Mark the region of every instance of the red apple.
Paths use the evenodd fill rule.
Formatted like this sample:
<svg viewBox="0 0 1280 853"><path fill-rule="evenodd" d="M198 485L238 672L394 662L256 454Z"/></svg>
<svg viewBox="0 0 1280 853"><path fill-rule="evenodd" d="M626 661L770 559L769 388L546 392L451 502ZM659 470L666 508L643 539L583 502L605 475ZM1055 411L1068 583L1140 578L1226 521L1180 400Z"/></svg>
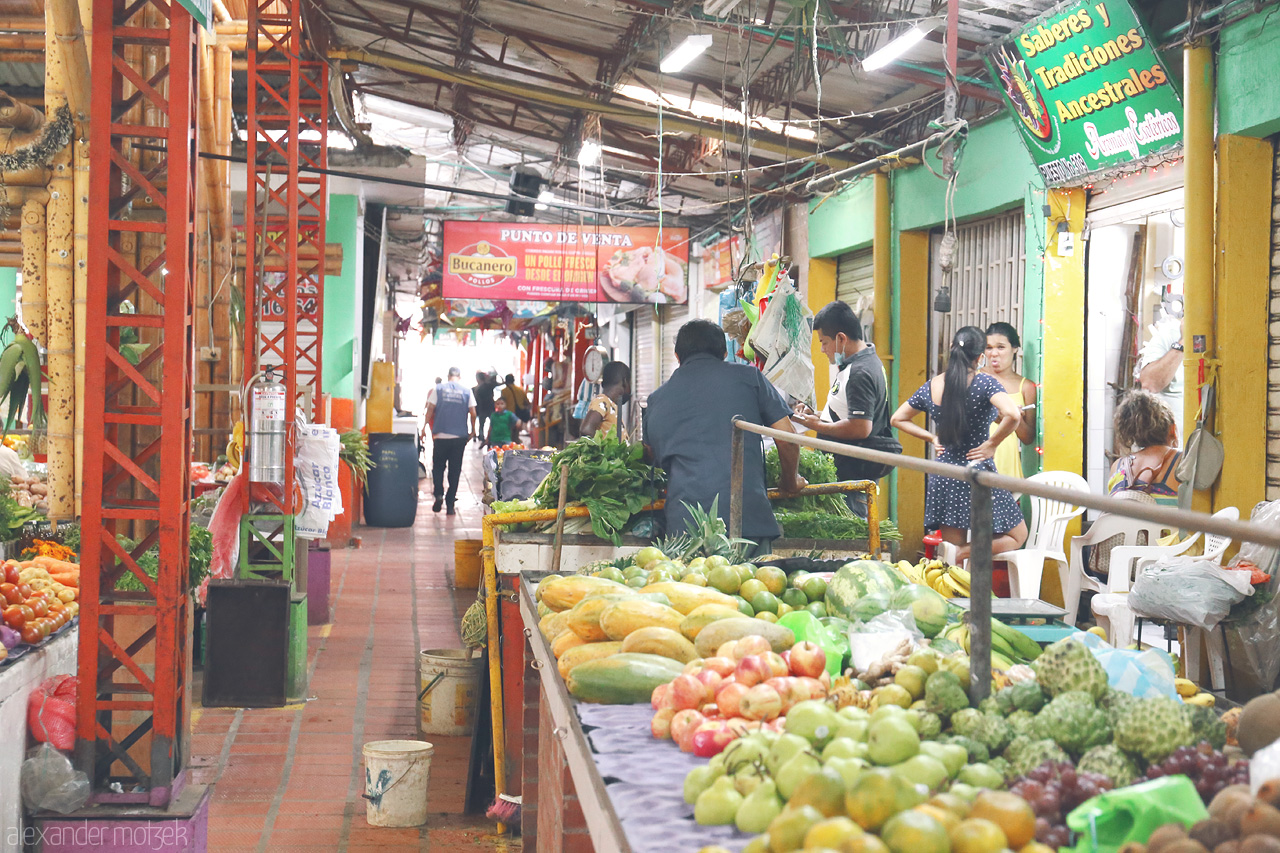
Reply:
<svg viewBox="0 0 1280 853"><path fill-rule="evenodd" d="M675 707L671 704L672 694L671 682L657 686L654 690L651 697L651 706L656 710L660 710L664 708L671 708Z"/></svg>
<svg viewBox="0 0 1280 853"><path fill-rule="evenodd" d="M672 739L679 745L682 751L688 752L692 750L692 736L696 730L705 720L700 712L690 709L684 709L676 712L671 721L670 731Z"/></svg>
<svg viewBox="0 0 1280 853"><path fill-rule="evenodd" d="M797 697L797 689L796 680L792 678L783 676L785 677L774 677L767 680L764 683L774 688L782 700L785 708L808 697L804 695Z"/></svg>
<svg viewBox="0 0 1280 853"><path fill-rule="evenodd" d="M789 675L788 664L779 654L770 651L762 654L761 657L765 660L769 667L773 677L781 677Z"/></svg>
<svg viewBox="0 0 1280 853"><path fill-rule="evenodd" d="M736 660L719 656L702 659L702 663L705 670L711 670L717 672L720 676L725 677L732 675L736 667Z"/></svg>
<svg viewBox="0 0 1280 853"><path fill-rule="evenodd" d="M687 663L682 670L682 674L688 674L695 675L703 669L705 665L704 659L698 658Z"/></svg>
<svg viewBox="0 0 1280 853"><path fill-rule="evenodd" d="M705 702L708 697L706 686L693 675L684 674L676 677L671 683L672 707L679 710L699 708Z"/></svg>
<svg viewBox="0 0 1280 853"><path fill-rule="evenodd" d="M806 677L800 677L795 680L800 682L807 691L809 699L822 699L826 698L828 691L819 679Z"/></svg>
<svg viewBox="0 0 1280 853"><path fill-rule="evenodd" d="M695 678L705 685L707 692L707 697L710 698L718 688L723 680L722 676L714 670L709 669L705 669L695 675Z"/></svg>
<svg viewBox="0 0 1280 853"><path fill-rule="evenodd" d="M735 651L735 656L739 661L744 657L754 655L761 655L772 650L769 641L758 635L749 635L736 640Z"/></svg>
<svg viewBox="0 0 1280 853"><path fill-rule="evenodd" d="M817 678L825 671L826 663L826 655L824 650L815 643L808 641L802 641L794 645L790 652L790 670L792 675L813 678Z"/></svg>
<svg viewBox="0 0 1280 853"><path fill-rule="evenodd" d="M736 681L748 687L762 683L772 676L772 672L767 661L762 656L751 655L741 659L735 671L735 677Z"/></svg>
<svg viewBox="0 0 1280 853"><path fill-rule="evenodd" d="M720 712L718 706L713 702L704 704L700 710L707 719L723 719L723 716Z"/></svg>
<svg viewBox="0 0 1280 853"><path fill-rule="evenodd" d="M775 718L782 712L782 699L774 688L766 684L758 684L749 689L741 698L739 704L740 715L749 720L766 720Z"/></svg>
<svg viewBox="0 0 1280 853"><path fill-rule="evenodd" d="M740 701L742 697L749 689L746 685L734 681L723 684L715 695L715 703L722 714L730 718L740 716Z"/></svg>
<svg viewBox="0 0 1280 853"><path fill-rule="evenodd" d="M737 647L737 641L731 640L722 644L717 650L715 657L722 657L736 662L740 656L736 653Z"/></svg>
<svg viewBox="0 0 1280 853"><path fill-rule="evenodd" d="M651 732L654 737L660 739L671 739L671 724L675 714L678 713L673 709L669 708L665 708L657 711L651 721Z"/></svg>

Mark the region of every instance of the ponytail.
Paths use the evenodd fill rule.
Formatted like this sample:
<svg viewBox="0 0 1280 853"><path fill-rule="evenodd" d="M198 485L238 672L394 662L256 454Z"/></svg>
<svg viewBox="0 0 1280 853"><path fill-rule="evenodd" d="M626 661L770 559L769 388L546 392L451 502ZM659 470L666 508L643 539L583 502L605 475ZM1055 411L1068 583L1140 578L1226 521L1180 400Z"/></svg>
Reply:
<svg viewBox="0 0 1280 853"><path fill-rule="evenodd" d="M938 438L943 447L958 448L966 443L968 432L968 401L969 371L973 369L985 349L985 336L978 327L967 326L960 329L954 336L944 376L944 384L940 407L941 412L937 428Z"/></svg>

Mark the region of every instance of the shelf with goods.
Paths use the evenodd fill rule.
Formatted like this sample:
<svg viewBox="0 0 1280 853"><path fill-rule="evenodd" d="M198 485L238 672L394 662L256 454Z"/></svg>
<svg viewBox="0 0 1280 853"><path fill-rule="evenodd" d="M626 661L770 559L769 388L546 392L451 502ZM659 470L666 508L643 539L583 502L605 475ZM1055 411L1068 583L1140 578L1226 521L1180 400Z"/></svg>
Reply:
<svg viewBox="0 0 1280 853"><path fill-rule="evenodd" d="M993 640L1037 661L1034 669L1020 660L993 673L993 696L971 708L965 689L969 673L960 608L946 607L942 625L930 624L934 593L891 564L863 561L840 568L827 584L823 602L844 612L877 598L881 585L919 589L877 616L910 610L928 635L892 646L868 663L858 634L878 618L872 615L851 633L852 657L835 664L837 638L819 633L800 610L772 623L748 617L714 587L661 578L636 589L604 576L524 574L518 603L526 623L539 622L524 649L535 680L524 692L523 832L536 834L538 849L569 849L573 834L588 834L595 850L737 850L1044 851L1072 845L1086 826L1076 817L1107 803L1111 790L1142 807L1181 795L1181 823L1166 834L1245 833L1239 815L1254 815L1248 831L1257 831L1280 798L1273 782L1256 804L1242 793L1251 766L1245 757L1280 734L1267 731L1270 695L1222 718L1189 681L1172 679L1138 698L1115 687L1115 673L1101 663L1102 644L1081 641L1082 634L1049 645L1046 650L1008 626L993 626ZM785 576L788 588L819 590L813 574ZM1236 807L1235 826L1200 823ZM1155 813L1147 831L1170 819ZM566 815L562 826L546 819L548 813Z"/></svg>

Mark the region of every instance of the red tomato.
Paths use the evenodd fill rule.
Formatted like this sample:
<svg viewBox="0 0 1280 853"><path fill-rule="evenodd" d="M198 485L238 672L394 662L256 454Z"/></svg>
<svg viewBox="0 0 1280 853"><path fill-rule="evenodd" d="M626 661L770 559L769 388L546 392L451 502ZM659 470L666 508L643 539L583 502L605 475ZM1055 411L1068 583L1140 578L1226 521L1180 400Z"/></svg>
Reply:
<svg viewBox="0 0 1280 853"><path fill-rule="evenodd" d="M29 585L21 582L17 587L18 592L21 600L25 601L32 596L33 592Z"/></svg>
<svg viewBox="0 0 1280 853"><path fill-rule="evenodd" d="M66 625L69 620L69 616L65 610L60 610L50 618L54 619L55 631Z"/></svg>
<svg viewBox="0 0 1280 853"><path fill-rule="evenodd" d="M9 565L4 568L4 577L6 582L16 585L20 583L20 578L19 569L13 565Z"/></svg>
<svg viewBox="0 0 1280 853"><path fill-rule="evenodd" d="M34 645L40 642L43 638L43 636L38 628L33 625L24 625L20 631L20 636L23 642Z"/></svg>
<svg viewBox="0 0 1280 853"><path fill-rule="evenodd" d="M22 603L18 591L17 584L7 583L0 584L0 596L9 604L13 604Z"/></svg>
<svg viewBox="0 0 1280 853"><path fill-rule="evenodd" d="M4 609L2 616L6 625L15 630L21 630L26 622L26 617L19 605L11 605Z"/></svg>
<svg viewBox="0 0 1280 853"><path fill-rule="evenodd" d="M29 605L25 604L15 605L22 613L24 618L24 623L30 623L36 618L32 608Z"/></svg>
<svg viewBox="0 0 1280 853"><path fill-rule="evenodd" d="M47 599L41 596L34 596L28 604L32 609L34 615L38 618L47 616L49 612L49 607Z"/></svg>
<svg viewBox="0 0 1280 853"><path fill-rule="evenodd" d="M46 638L52 633L53 627L52 622L46 617L42 617L34 620L34 625L41 634L42 638Z"/></svg>

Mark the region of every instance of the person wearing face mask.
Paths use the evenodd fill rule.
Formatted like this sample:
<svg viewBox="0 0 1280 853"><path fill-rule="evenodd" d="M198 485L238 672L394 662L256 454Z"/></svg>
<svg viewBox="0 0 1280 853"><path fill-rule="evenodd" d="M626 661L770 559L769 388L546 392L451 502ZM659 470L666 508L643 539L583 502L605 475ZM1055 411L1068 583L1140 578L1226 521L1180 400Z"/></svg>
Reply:
<svg viewBox="0 0 1280 853"><path fill-rule="evenodd" d="M798 406L792 419L823 438L855 446L892 453L901 453L901 445L894 436L889 421L890 413L886 372L872 345L863 340L863 331L860 321L849 305L841 301L835 301L821 308L814 318L814 328L824 353L838 370L820 417L803 406ZM840 480L879 480L889 473L891 467L838 455L834 459ZM851 509L862 518L866 516L866 493L854 492L845 496Z"/></svg>
<svg viewBox="0 0 1280 853"><path fill-rule="evenodd" d="M1015 372L1014 363L1020 344L1019 336L1011 324L997 321L986 328L985 372L994 376L1021 411L1021 417L1014 431L997 447L994 460L998 474L1014 477L1023 477L1020 444L1032 445L1036 438L1036 412L1037 390L1034 383ZM997 427L993 422L991 429L993 435Z"/></svg>
<svg viewBox="0 0 1280 853"><path fill-rule="evenodd" d="M612 361L604 366L601 376L601 392L590 401L586 414L581 422L580 436L594 436L599 432L615 434L621 441L627 441L627 433L619 418L620 407L628 403L631 396L630 370L626 364L619 361Z"/></svg>

